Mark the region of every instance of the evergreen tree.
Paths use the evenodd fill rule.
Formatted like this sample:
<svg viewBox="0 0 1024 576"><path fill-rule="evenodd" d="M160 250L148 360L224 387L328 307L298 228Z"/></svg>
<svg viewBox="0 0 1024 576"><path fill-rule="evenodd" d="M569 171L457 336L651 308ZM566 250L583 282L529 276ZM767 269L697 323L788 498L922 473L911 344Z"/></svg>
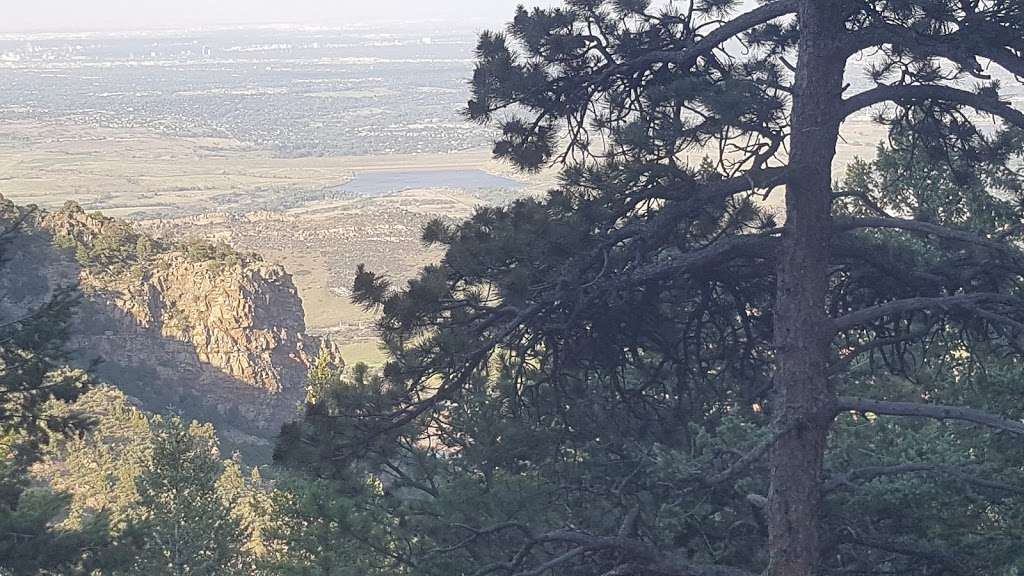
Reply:
<svg viewBox="0 0 1024 576"><path fill-rule="evenodd" d="M723 374L703 381L700 388L681 391L664 388L649 368L629 366L610 377L595 369L587 380L560 387L551 386L543 363L524 368L499 358L488 378L475 378L444 406L443 416L408 423L387 442L361 443L400 391L365 371L322 389L303 422L286 428L279 460L353 487L368 470L386 487L379 496L356 495L354 507L372 507L389 532L374 539L382 549L368 549L339 533L338 541L380 561L390 560L408 574L437 575L512 570L512 558L526 567L556 562L565 573L603 573L625 564L664 562L699 573L716 563L756 570L767 561L765 511L767 465L759 459L772 437L767 404L756 399L736 400L739 384ZM1024 505L1024 455L1013 437L971 426L847 413L837 418L825 464L823 531L828 540L822 573L1015 574L1024 559L1017 548ZM923 390L930 402L994 408L1017 419L1024 415L1019 392L1022 365L997 338L964 354L961 334L946 327L897 349L867 351L847 368L848 387L906 402L919 402ZM945 205L940 222L976 229L1004 226L1016 210L1012 202L988 202L985 211L966 208L1001 175L981 170L967 182L955 185L947 168L915 165L912 157L883 147L876 163L856 163L838 189L843 214L859 212L866 201L877 206ZM902 246L889 266L899 271L899 257L936 258L936 250L909 235L876 240L868 235L855 253L857 258L879 258L882 247ZM627 556L578 550L588 540L594 546L631 546ZM911 189L908 168L932 184ZM883 275L862 282L881 286ZM636 538L612 542L623 532ZM916 200L894 199L910 193Z"/></svg>
<svg viewBox="0 0 1024 576"><path fill-rule="evenodd" d="M24 311L7 303L0 310L0 376L0 435L17 435L28 458L32 458L40 444L48 439L50 433L61 433L80 429L85 422L75 418L59 418L46 414L45 404L53 399L72 400L86 390L87 378L82 371L67 368L64 347L67 337L67 327L77 300L74 286L57 289L43 304ZM29 234L24 225L33 214L33 209L17 210L6 204L0 206L0 266L6 266L11 245L20 235Z"/></svg>
<svg viewBox="0 0 1024 576"><path fill-rule="evenodd" d="M101 519L78 530L58 530L52 526L65 511L66 497L46 490L31 487L28 471L29 466L38 459L41 446L54 434L70 434L82 429L86 424L81 418L50 415L45 407L52 400L72 400L88 386L85 372L68 368L63 348L67 335L67 325L77 298L71 287L57 290L45 303L28 310L5 306L0 308L0 566L13 574L68 573L83 569L87 563L86 550L100 546L105 537L105 527ZM0 208L0 274L4 273L12 242L25 232L24 222L33 215L31 210L14 211L6 204Z"/></svg>
<svg viewBox="0 0 1024 576"><path fill-rule="evenodd" d="M272 507L273 483L265 481L259 468L252 468L247 475L241 457L237 453L232 459L224 462L224 471L217 483L217 488L222 500L227 503L233 516L239 524L245 536L245 541L241 549L242 556L246 565L254 566L256 562L266 558L269 553L268 541L274 513Z"/></svg>
<svg viewBox="0 0 1024 576"><path fill-rule="evenodd" d="M1002 391L1018 372L1024 322L1021 187L1013 168L1021 156L1024 114L1000 98L998 77L1024 76L1024 10L1018 1L771 0L738 14L738 2L702 0L656 9L647 1L571 0L562 8L518 12L507 34L483 34L467 115L502 128L494 153L530 170L552 160L563 166L563 182L548 198L481 210L463 225L430 224L423 239L446 247L445 259L400 289L362 268L356 272L355 301L383 310L380 329L393 357L381 385L340 398L341 411L311 407L306 422L283 436L300 467L342 479L370 453L381 454L368 468L421 488L429 503L445 495L429 478L474 481L482 495L498 484L526 499L518 508L495 497L470 500L483 513L454 520L444 541L405 558L407 565L427 569L417 557L462 557L449 574L751 574L802 576L823 572L1014 574L1021 562L1009 550L1020 514L1012 477L1020 470L1019 447L1005 437L1024 434L1020 402ZM842 122L869 109L890 129L892 154L834 191L832 165ZM864 91L844 84L853 58L872 53ZM760 200L785 190L785 220L766 212ZM898 489L899 516L884 513L879 486ZM507 446L513 430L523 430L530 449ZM952 421L1002 432L975 435ZM963 514L953 523L937 507L949 505ZM688 155L709 156L700 166L687 162Z"/></svg>
<svg viewBox="0 0 1024 576"><path fill-rule="evenodd" d="M348 576L398 573L387 568L389 564L386 552L389 538L385 531L387 525L364 509L373 497L356 498L353 494L339 492L336 484L326 481L289 477L278 482L269 497L270 505L267 510L268 526L264 533L268 551L261 563L263 572L269 575L294 576Z"/></svg>
<svg viewBox="0 0 1024 576"><path fill-rule="evenodd" d="M48 413L58 416L85 415L93 421L88 431L80 436L54 439L46 448L42 460L32 468L32 478L67 496L68 504L58 528L78 531L103 519L112 541L91 558L91 565L106 574L134 574L145 568L170 573L249 573L255 569L253 559L267 555L266 532L271 521L271 487L255 468L248 474L238 456L222 462L211 425L186 424L175 418L166 419L143 412L123 392L101 385L70 404L53 404Z"/></svg>
<svg viewBox="0 0 1024 576"><path fill-rule="evenodd" d="M63 525L73 528L79 527L97 515L105 515L115 536L120 535L132 521L139 497L137 480L151 465L153 454L153 438L151 417L135 406L124 393L106 386L97 386L72 403L63 403L52 406L47 414L64 416L76 414L90 419L92 425L86 433L69 438L61 438L51 441L44 451L42 461L34 468L34 475L58 491L69 495L71 499Z"/></svg>
<svg viewBox="0 0 1024 576"><path fill-rule="evenodd" d="M136 518L129 529L139 543L137 558L127 573L184 576L247 574L250 569L242 551L246 543L246 535L239 520L231 513L235 502L226 502L218 486L224 471L213 429L210 425L187 424L177 418L163 419L157 417L154 422L151 465L137 478L138 502L134 508Z"/></svg>

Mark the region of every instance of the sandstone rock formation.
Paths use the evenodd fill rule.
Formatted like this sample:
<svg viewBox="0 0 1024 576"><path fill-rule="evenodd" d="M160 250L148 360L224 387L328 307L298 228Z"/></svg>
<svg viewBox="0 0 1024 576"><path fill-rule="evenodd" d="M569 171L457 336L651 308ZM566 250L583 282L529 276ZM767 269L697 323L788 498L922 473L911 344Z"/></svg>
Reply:
<svg viewBox="0 0 1024 576"><path fill-rule="evenodd" d="M224 433L249 442L263 443L276 433L281 423L296 415L296 407L304 398L306 373L321 352L340 364L340 353L330 341L305 334L303 306L290 275L281 267L221 246L202 244L162 244L132 230L126 222L83 212L76 204L70 204L55 212L38 211L29 217L22 245L11 251L20 261L12 263L21 277L0 280L0 292L7 300L0 305L28 307L26 299L39 298L63 283L77 282L84 298L73 324L69 348L82 363L98 360L97 375L140 399L146 408L158 411L170 409L198 419L213 421ZM0 217L9 220L22 210L0 199Z"/></svg>

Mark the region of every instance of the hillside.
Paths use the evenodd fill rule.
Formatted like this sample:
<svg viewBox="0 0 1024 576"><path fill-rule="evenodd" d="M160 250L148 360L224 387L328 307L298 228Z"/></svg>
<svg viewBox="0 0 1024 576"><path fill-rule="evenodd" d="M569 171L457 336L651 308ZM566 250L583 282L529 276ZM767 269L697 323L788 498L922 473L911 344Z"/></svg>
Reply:
<svg viewBox="0 0 1024 576"><path fill-rule="evenodd" d="M85 212L73 202L56 211L20 207L0 197L0 218L8 222L24 218L25 224L10 253L9 268L13 273L0 280L0 304L6 311L28 311L61 286L78 284L81 296L69 344L71 354L83 366L94 366L96 376L137 398L148 411L181 413L187 417L213 422L227 441L240 446L267 446L282 424L296 414L296 407L303 399L306 372L322 350L340 364L340 354L329 340L306 334L302 302L287 270L221 244L160 242L136 231L125 221Z"/></svg>

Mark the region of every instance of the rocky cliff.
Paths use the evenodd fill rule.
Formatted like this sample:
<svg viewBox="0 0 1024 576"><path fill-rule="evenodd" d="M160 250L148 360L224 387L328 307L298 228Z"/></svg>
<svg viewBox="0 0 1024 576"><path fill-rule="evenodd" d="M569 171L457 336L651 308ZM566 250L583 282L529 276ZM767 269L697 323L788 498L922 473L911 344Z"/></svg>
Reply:
<svg viewBox="0 0 1024 576"><path fill-rule="evenodd" d="M27 308L61 284L78 283L83 297L68 346L80 363L98 362L97 375L140 399L147 408L158 411L173 410L195 418L213 421L224 433L239 442L261 443L275 434L282 423L293 416L303 397L306 372L321 352L340 364L340 355L329 341L306 334L301 300L289 274L281 266L266 263L254 255L239 253L222 244L158 242L134 231L127 222L85 212L73 203L56 212L36 211L30 214L11 254L13 277L0 279L1 306ZM26 211L0 199L0 217L9 221Z"/></svg>

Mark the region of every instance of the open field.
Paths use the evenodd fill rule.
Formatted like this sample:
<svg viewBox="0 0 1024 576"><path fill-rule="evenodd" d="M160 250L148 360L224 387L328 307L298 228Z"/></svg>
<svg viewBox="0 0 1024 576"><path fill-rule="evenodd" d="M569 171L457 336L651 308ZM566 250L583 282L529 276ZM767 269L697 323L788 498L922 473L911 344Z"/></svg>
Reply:
<svg viewBox="0 0 1024 576"><path fill-rule="evenodd" d="M511 168L490 158L487 148L444 154L421 154L286 158L241 142L217 138L169 137L143 128L117 129L56 122L18 122L0 124L0 193L20 203L34 203L51 208L73 199L88 209L139 219L186 216L218 211L243 212L294 207L332 198L327 190L342 185L360 172L476 169L507 176L513 174ZM854 157L871 158L882 134L878 127L864 121L847 123L843 131L845 140L837 157L837 164L844 165ZM525 179L526 193L540 193L552 182L550 175ZM688 159L698 161L700 154L693 153Z"/></svg>
<svg viewBox="0 0 1024 576"><path fill-rule="evenodd" d="M367 157L319 157L283 158L238 142L224 139L167 137L144 129L118 129L51 123L8 123L0 126L0 192L18 202L54 206L73 199L89 210L101 210L111 215L144 218L192 215L215 211L243 212L261 209L280 209L326 197L325 190L345 183L359 171L483 169L498 172L507 170L489 159L486 149L448 154L416 154Z"/></svg>

